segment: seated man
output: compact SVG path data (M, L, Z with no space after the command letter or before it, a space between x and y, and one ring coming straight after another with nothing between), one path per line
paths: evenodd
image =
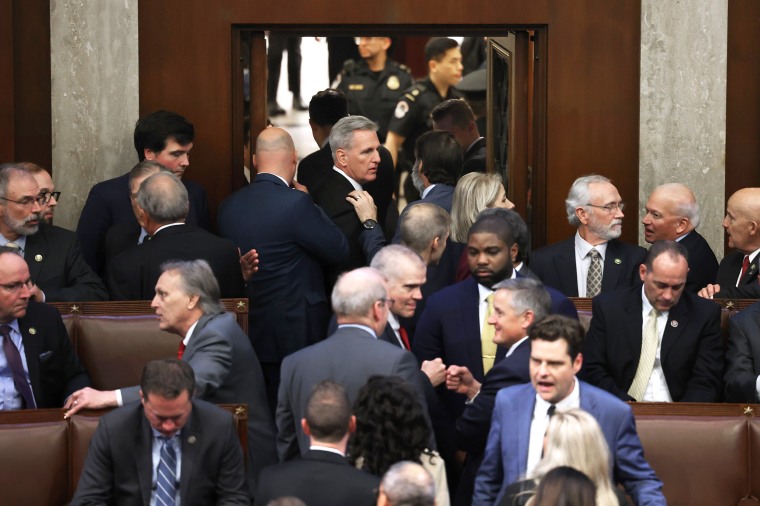
M720 307L716 304L684 291L688 267L688 253L682 244L672 241L657 241L651 246L645 262L640 268L640 276L643 286L636 286L603 294L593 301L591 322L584 348L585 363L581 375L586 381L615 395L624 401L697 402L719 402L722 393L723 353L720 332Z
M728 347L726 352L725 393L725 401L739 403L760 403L760 302L757 302L729 319L729 332Z
M32 175L38 184L40 191L40 196L45 196L45 201L40 203L41 210L39 218L47 224L52 224L54 213L54 209L58 204L61 195L61 191L55 191L55 185L49 172L43 168L31 162L23 162L17 165L19 165Z
M379 481L377 477L351 466L345 455L349 437L356 429L356 420L343 387L331 381L319 382L312 390L301 425L304 432L310 438L310 448L304 457L263 469L256 497L257 504L267 505L274 499L287 496L299 498L311 506L336 506L375 505L375 494Z
M250 505L250 498L246 490L243 455L231 414L211 404L192 398L195 387L194 373L189 365L174 358L150 361L143 371L139 394L141 402L131 403L102 417L92 439L72 505L119 504L147 504L172 505L180 501L184 504L209 504Z
M383 477L378 493L377 506L434 506L436 495L435 483L429 472L420 464L409 461L401 461L392 465Z

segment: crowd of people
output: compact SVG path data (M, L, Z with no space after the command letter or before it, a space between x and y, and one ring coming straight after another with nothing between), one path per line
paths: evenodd
M213 234L205 190L185 178L195 127L178 113L158 111L138 120L133 134L139 163L128 173L92 187L75 233L51 224L59 197L48 172L32 164L10 163L0 166L0 410L65 407L67 417L84 408L117 408L100 421L72 504L142 501L158 504L268 504L493 505L626 504L622 489L639 505L665 504L661 483L645 459L629 402L757 402L760 391L760 304L732 318L727 350L724 354L717 298L760 298L760 188L743 188L730 197L723 225L733 251L719 261L699 232L699 207L690 189L676 182L658 186L648 198L642 222L649 249L620 241L625 205L612 181L598 174L578 177L566 198L567 219L577 232L566 240L531 251L527 225L509 200L500 175L485 173L485 152L473 112L464 99L451 98L462 71L460 48L451 39L433 38L426 48L429 78L400 90L399 66L373 58L389 47L387 37L360 37L361 60L348 70L341 89L320 91L309 103L310 125L321 150L300 162L288 131L268 127L256 138L254 180L222 202ZM147 364L140 385L113 391L95 391L71 346L59 314L44 302L106 300L152 300L160 328L183 338L177 357ZM247 449L239 448L230 420L214 403L248 404ZM405 162L420 197L399 212L393 199L395 174ZM361 106L371 87L350 82L381 78L380 97L398 88L395 107ZM219 301L227 297L249 298L249 330L247 336ZM584 330L570 297L594 298L590 328Z

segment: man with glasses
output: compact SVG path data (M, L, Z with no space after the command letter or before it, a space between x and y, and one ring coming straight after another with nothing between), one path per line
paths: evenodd
M640 283L638 274L639 268L646 255L646 250L637 245L624 243L617 238L621 236L625 205L618 191L608 178L598 175L578 177L572 185L565 203L569 223L577 228L577 233L567 240L538 249L531 256L529 267L543 283L559 290L569 297L593 297L600 293Z
M35 287L31 280L28 266L15 248L0 245L0 359L0 410L47 408L60 408L71 393L90 384L89 377L75 354L59 313L54 307L32 301L32 291Z
M0 164L0 245L7 245L18 250L28 264L33 284L30 290L32 299L41 302L107 300L107 292L102 281L85 262L76 235L72 232L54 225L49 225L41 221L42 206L50 201L48 193L41 194L39 186L34 177L19 164Z
M61 195L61 191L55 191L55 185L50 174L43 168L31 162L22 162L19 165L32 175L39 185L40 191L39 195L45 199L40 202L41 211L40 216L43 221L48 224L52 224L54 213L54 209L57 205Z

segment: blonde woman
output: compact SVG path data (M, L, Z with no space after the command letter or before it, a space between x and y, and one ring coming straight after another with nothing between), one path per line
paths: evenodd
M513 203L507 199L505 189L500 175L495 173L487 174L477 172L464 175L458 182L455 189L452 206L452 226L451 237L454 242L466 243L469 229L476 219L479 213L487 208L497 207L511 209L515 207Z

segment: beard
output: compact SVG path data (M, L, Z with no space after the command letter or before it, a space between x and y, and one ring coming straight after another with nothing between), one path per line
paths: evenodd
M622 220L616 219L606 226L597 222L589 223L588 227L590 232L591 232L598 237L606 241L619 238L622 232Z
M25 236L35 234L39 228L40 215L37 213L32 213L23 220L17 220L11 217L7 213L3 215L3 220L6 226L18 234ZM36 221L39 223L32 225L28 223L32 221Z

